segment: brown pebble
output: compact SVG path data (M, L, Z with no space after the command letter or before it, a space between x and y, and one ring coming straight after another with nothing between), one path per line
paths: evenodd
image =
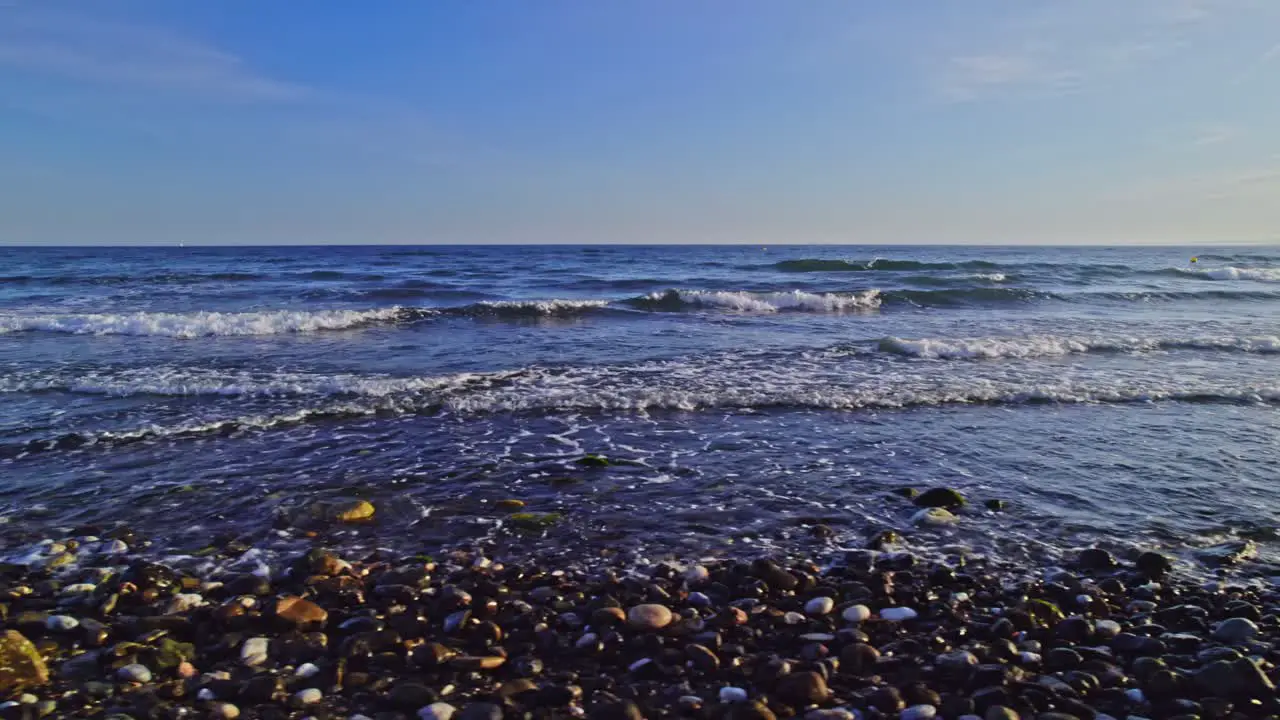
M635 606L627 613L628 624L633 628L641 630L655 630L663 628L670 624L673 618L672 611L663 605L649 603Z
M322 624L327 621L328 612L311 601L295 596L284 596L277 601L275 607L275 614L279 618L295 625Z
M490 670L498 668L506 662L506 658L501 656L457 656L448 661L450 666L456 669L469 671L478 670Z
M786 675L779 682L777 688L778 695L784 700L802 705L809 705L824 702L830 695L825 679L816 672L799 672Z

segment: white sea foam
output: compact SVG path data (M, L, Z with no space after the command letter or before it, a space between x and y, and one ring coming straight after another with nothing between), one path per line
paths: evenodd
M770 313L782 311L819 312L838 312L876 308L881 304L880 291L872 289L856 293L810 293L801 291L779 292L716 291L686 290L674 291L676 298L682 303L696 307L724 309L741 312ZM645 298L651 302L664 302L672 299L672 292L651 294Z
M977 279L993 282L1003 282L1007 280L1007 276L1003 273L996 272L994 273L981 273L971 276Z
M355 328L373 323L393 321L402 315L401 307L367 310L277 311L243 312L202 312L180 313L154 312L73 314L53 314L0 313L0 334L35 331L84 335L118 335L190 338L209 336L248 336L304 333Z
M880 340L879 349L884 352L920 358L945 360L1043 357L1095 352L1149 352L1161 350L1188 349L1233 351L1265 354L1280 353L1280 336L1242 336L1163 338L1123 337L1074 337L1041 335L1041 336L944 339L906 339L891 337Z
M1214 280L1247 280L1263 282L1280 282L1280 268L1243 268L1231 266L1226 266L1219 268L1193 269L1185 271L1195 275Z
M472 307L481 312L488 310L501 314L558 315L575 313L608 307L611 301L606 300L582 300L552 299L550 300L525 300L483 301Z

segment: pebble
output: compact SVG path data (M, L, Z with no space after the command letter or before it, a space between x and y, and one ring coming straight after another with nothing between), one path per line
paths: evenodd
M75 618L64 615L51 615L46 620L45 624L47 629L52 632L69 632L80 626L80 622Z
M937 715L937 709L932 705L922 704L906 708L900 714L900 720L933 720Z
M871 618L872 612L866 605L856 604L845 609L842 614L842 618L847 622L857 624Z
M633 607L628 611L627 622L632 628L649 631L661 629L670 624L673 618L673 614L667 607L657 604L642 604Z
M710 580L710 572L706 567L699 565L694 565L686 569L683 574L684 581L691 587L697 587L702 585Z
M1259 631L1258 626L1251 620L1241 617L1234 617L1223 621L1215 628L1212 634L1213 639L1229 644L1239 644L1256 636Z
M152 678L152 672L146 666L135 663L120 668L117 672L117 677L127 682L132 682L142 684L151 682Z
M1121 632L1122 628L1119 623L1108 619L1096 621L1094 628L1096 635L1102 639L1109 639L1113 638Z
M263 664L267 661L270 644L270 639L263 637L254 637L245 641L241 650L240 657L241 663L249 667L255 667Z
M822 616L831 613L834 608L835 604L834 600L829 597L817 597L807 602L805 606L805 613L811 616Z
M310 663L304 663L295 668L295 676L301 678L309 678L318 674L322 671L317 665Z
M191 593L181 593L174 596L171 600L166 609L166 614L180 614L188 612L205 604L203 596L199 594Z
M726 686L719 691L719 701L723 704L739 703L747 701L749 696L746 690L738 687Z
M920 510L913 515L911 519L912 524L919 526L934 527L940 527L952 525L956 523L958 519L952 512L940 507L933 507Z
M420 720L451 720L457 711L455 707L447 703L441 702L436 702L420 709L417 714Z
M292 696L292 700L295 706L302 707L317 704L323 699L323 694L321 690L314 688L307 688L297 692Z
M893 607L880 610L880 617L885 620L893 622L902 622L912 620L918 617L918 613L914 609L906 607Z
M233 720L240 716L240 710L236 705L225 702L218 702L212 704L209 708L210 715L214 718L219 718L223 720Z

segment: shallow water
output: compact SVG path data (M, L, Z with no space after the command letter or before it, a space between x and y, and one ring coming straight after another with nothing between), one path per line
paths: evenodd
M524 546L666 548L691 554L812 545L808 526L822 521L852 544L881 526L907 528L912 508L889 489L949 484L974 498L1007 500L1004 513L969 508L954 529L926 533L1014 558L1047 556L1088 543L1183 550L1242 535L1263 540L1263 559L1276 562L1275 468L1280 457L1280 326L1280 249L1218 249L1191 265L1187 249L493 247L379 248L109 249L7 249L0 251L0 507L8 542L54 533L79 523L129 522L167 547L192 547L214 532L269 537L273 515L316 494L360 494L375 500L381 520L350 540L417 550L485 538ZM491 503L508 497L526 500L530 511L563 514L545 537L512 533ZM573 462L589 452L620 461L605 469L584 469Z

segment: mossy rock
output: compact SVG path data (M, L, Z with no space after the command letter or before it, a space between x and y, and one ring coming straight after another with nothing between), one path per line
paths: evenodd
M508 519L511 524L518 529L532 531L539 531L547 529L559 523L563 516L559 513L537 513L523 512L510 515Z
M315 501L295 511L288 514L288 519L292 525L308 525L320 523L357 523L371 521L377 509L371 502L358 498L335 498Z
M1007 506L1006 501L998 499L987 499L984 504L987 509L998 512L1004 510Z
M1065 615L1056 604L1044 599L1032 599L1026 603L1026 612L1039 627L1051 627L1065 619Z
M891 492L894 494L907 499L914 499L919 495L919 491L911 487L900 487L898 488L894 488Z
M949 510L959 509L968 503L963 495L954 489L946 488L933 488L917 496L914 500L914 504L920 507L941 508Z
M495 502L494 507L500 510L518 510L523 508L527 504L523 501L518 499L503 499Z
M606 467L610 465L610 461L606 456L595 454L589 454L575 461L578 465L586 467Z
M6 630L0 636L0 697L18 690L45 684L49 679L48 668L35 646L22 634L14 630Z

